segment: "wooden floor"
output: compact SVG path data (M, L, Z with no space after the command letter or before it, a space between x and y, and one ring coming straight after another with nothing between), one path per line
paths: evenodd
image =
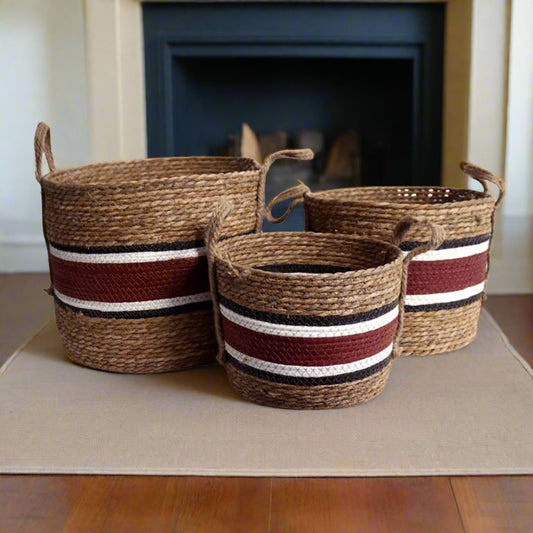
M268 532L373 532L470 532L474 533L511 532L533 533L533 476L437 477L395 478L309 478L305 479L121 476L70 476L0 475L0 532L154 532ZM51 300L40 289L46 288L46 276L36 274L0 276L0 364L51 312ZM520 353L533 365L533 296L490 296L486 305Z

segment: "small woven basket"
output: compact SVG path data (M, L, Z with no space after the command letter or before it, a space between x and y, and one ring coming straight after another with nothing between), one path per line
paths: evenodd
M244 398L268 406L296 409L320 409L352 406L369 400L381 393L386 384L393 358L399 354L397 346L403 316L402 297L402 281L405 288L408 263L414 256L440 244L444 237L441 228L432 225L431 242L411 251L404 259L401 250L392 244L373 239L362 239L346 235L310 233L278 233L247 235L219 241L225 219L232 210L227 201L213 215L206 237L210 270L211 287L215 300L215 322L219 344L218 361L225 367L232 387ZM421 224L407 217L398 226L396 236L400 240L407 229Z
M370 187L337 189L312 193L303 183L281 193L267 206L267 218L274 223L286 219L296 204L303 201L306 215L306 229L311 231L343 233L389 240L398 221L407 215L441 225L446 231L447 239L438 249L420 256L411 264L405 304L406 315L402 337L402 355L425 355L443 353L466 346L475 338L487 279L491 239L495 211L501 203L504 195L504 183L499 177L470 163L461 163L461 170L483 185L484 192L462 189L453 189L441 187ZM408 251L425 239L419 229L413 228L402 245L403 250ZM285 199L292 199L289 209L278 219L271 215L272 206ZM496 202L489 192L487 182L495 184L500 191Z
M56 171L51 148L49 127L41 122L35 133L36 176L42 188L43 226L47 247L58 328L70 359L89 367L116 372L141 373L172 371L213 361L216 351L205 249L203 238L210 212L222 196L232 198L236 206L235 215L225 229L224 236L260 231L263 217L265 176L270 165L278 158L311 159L313 154L310 150L283 151L270 155L262 167L251 159L210 157L163 158L96 164ZM41 170L42 155L46 157L50 172L44 176Z

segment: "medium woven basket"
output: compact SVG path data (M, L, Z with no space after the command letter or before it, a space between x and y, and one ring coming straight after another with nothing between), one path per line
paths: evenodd
M278 158L311 159L313 154L308 150L283 151L270 155L262 166L250 159L210 157L161 158L97 164L61 170L56 170L51 149L49 127L41 122L35 133L36 176L42 188L43 226L47 247L58 328L70 359L89 367L116 372L139 373L173 371L214 361L216 350L205 248L203 238L210 212L222 196L234 199L235 215L225 227L224 236L260 231L263 217L265 176L270 165ZM41 170L42 155L46 157L50 172L44 176Z
M214 214L208 230L207 241L212 291L216 300L215 321L219 343L218 359L225 367L232 387L244 398L268 406L296 409L320 409L352 406L369 400L381 393L386 384L393 358L399 353L396 348L402 324L402 278L405 284L408 262L416 255L440 244L444 237L441 229L433 225L431 242L412 251L404 258L400 249L392 244L373 239L362 239L346 235L310 233L275 233L248 235L220 241L225 219L232 210L227 201ZM408 228L419 223L408 217L398 225L396 236L400 241Z
M475 338L487 279L491 239L495 211L501 203L504 195L504 183L499 177L470 163L461 163L461 170L482 184L484 192L438 187L372 187L337 189L312 193L305 185L300 184L278 195L267 208L267 219L278 222L286 218L297 203L303 201L306 215L306 228L311 231L343 233L389 240L398 221L406 215L439 224L445 229L447 238L438 249L420 256L411 264L405 304L406 313L402 341L402 355L423 355L443 353L466 346ZM402 245L403 251L408 251L425 239L419 230L413 228ZM272 218L271 208L283 199L292 199L289 209L279 218ZM495 184L500 191L496 202L489 192L487 182Z

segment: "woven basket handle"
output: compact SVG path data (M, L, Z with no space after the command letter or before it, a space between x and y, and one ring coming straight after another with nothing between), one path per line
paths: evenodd
M500 177L485 169L469 162L464 161L459 164L461 169L466 175L471 177L481 183L486 194L491 194L487 184L489 182L497 186L499 190L499 195L495 202L495 209L498 209L503 200L505 192L505 182Z
M298 184L281 192L270 201L265 210L265 215L268 221L275 224L279 224L285 220L290 216L296 205L303 202L305 194L310 192L310 188L298 179ZM288 199L293 199L287 208L287 210L280 216L275 218L272 214L272 210L274 206L283 201Z
M400 220L394 229L392 243L399 247L404 241L405 235L412 229L429 230L429 240L413 249L406 254L403 261L401 286L399 306L398 325L393 344L393 358L398 358L401 354L400 342L403 329L404 317L404 305L407 288L408 272L409 264L413 258L430 250L438 248L445 240L446 234L443 227L428 221L407 216Z
M45 155L50 172L52 172L56 169L51 146L51 142L50 127L41 121L37 126L34 137L35 165L35 175L38 182L40 183L43 177L42 170L42 156Z
M312 160L314 157L314 152L310 149L295 149L293 150L282 150L271 154L265 158L261 171L261 175L258 192L258 210L256 224L256 232L261 232L266 210L265 205L265 187L267 174L271 166L276 160L281 159L306 160Z
M266 157L263 163L263 168L266 175L270 167L276 160L281 159L306 160L312 160L314 157L314 152L310 149L304 148L306 149L291 149L278 151L271 154Z
M213 305L214 325L218 348L216 357L218 362L224 366L225 360L224 356L225 348L222 332L221 319L218 298L218 293L215 269L215 261L214 254L216 246L222 236L224 223L234 209L233 202L223 197L219 203L211 214L205 235L205 240L207 249L208 271L211 296Z

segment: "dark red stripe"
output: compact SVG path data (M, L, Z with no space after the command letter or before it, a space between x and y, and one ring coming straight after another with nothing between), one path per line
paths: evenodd
M350 336L322 338L283 337L253 331L236 324L223 317L223 329L225 341L232 347L244 354L263 360L282 364L308 366L324 366L338 364L349 363L369 357L383 350L392 343L397 328L397 319L387 325L373 331Z
M71 262L51 256L51 265L53 272L54 288L67 296L84 300L106 302L128 302L152 300L190 295L209 291L206 256L143 263L101 264Z
M485 280L486 276L488 251L477 255L463 258L447 260L433 261L412 261L409 266L407 289L407 294L427 294L449 292L460 290L480 283Z

